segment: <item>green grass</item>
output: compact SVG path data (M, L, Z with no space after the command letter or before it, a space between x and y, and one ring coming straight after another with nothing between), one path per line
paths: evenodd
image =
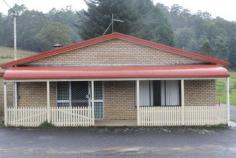
M12 61L14 58L14 53L13 55L14 50L13 48L5 47L0 46L0 64L10 61ZM21 50L18 49L17 56L18 54L18 59L21 58L33 55L36 53L34 52L29 51ZM2 80L0 77L0 116L3 109L3 90L2 92L3 86ZM3 71L0 67L0 72ZM0 120L0 127L1 125L1 118Z
M0 63L3 63L13 60L14 56L14 50L13 48L5 47L0 46ZM29 56L35 54L35 52L22 50L18 50L17 53L18 58L21 58Z
M224 79L218 79L216 83L217 100L218 104L219 102L222 103L226 103L226 80ZM230 72L230 100L232 105L236 105L236 72Z
M42 123L39 125L39 128L51 128L55 127L53 124L46 121Z

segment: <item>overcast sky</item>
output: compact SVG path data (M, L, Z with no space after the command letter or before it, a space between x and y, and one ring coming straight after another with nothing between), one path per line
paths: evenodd
M236 21L236 0L183 0L154 0L155 4L157 2L162 3L168 6L170 6L174 4L178 4L188 9L193 13L197 12L199 10L206 11L210 13L213 17L219 16L231 21ZM46 12L50 10L52 8L58 8L56 9L64 8L67 6L72 6L72 9L77 10L79 10L85 8L86 10L86 5L83 0L6 0L11 7L14 3L20 4L24 4L28 9L32 9L41 11ZM3 1L4 0L0 0L0 12L4 13L5 15L7 12L8 8Z

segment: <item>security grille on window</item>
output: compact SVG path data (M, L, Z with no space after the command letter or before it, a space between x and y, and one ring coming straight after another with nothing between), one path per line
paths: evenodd
M91 105L91 86L90 82L86 81L74 81L72 82L58 82L57 85L57 106L59 107L70 106L74 107L81 106L86 106ZM103 106L103 82L97 81L95 82L94 83L94 107L95 117L96 119L100 119L103 118L104 113Z
M170 80L166 81L140 81L140 105L143 106L179 106L181 101L180 81L176 80Z
M98 119L102 119L104 115L103 99L103 82L99 81L95 82L94 83L94 106L95 118Z
M58 82L57 85L57 106L59 107L66 106L70 106L70 93L69 86L69 82Z
M79 82L71 82L71 105L74 106L88 106L88 98L89 100L88 94L89 96L88 91L88 82L86 81L83 81Z
M88 95L89 97L88 90L88 83L87 81L79 82L81 81L77 81L73 82L58 82L57 85L57 105L58 107L63 106L88 106Z

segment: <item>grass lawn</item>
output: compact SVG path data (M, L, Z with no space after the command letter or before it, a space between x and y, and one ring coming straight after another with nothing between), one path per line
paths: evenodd
M0 46L0 64L3 63L10 61L12 61L14 58L14 53L13 55L14 50L13 48L5 47ZM33 55L36 53L34 52L29 51L21 50L18 49L17 53L18 57L18 59L21 58L26 57L32 55ZM0 114L3 110L3 85L1 77L0 80ZM0 67L0 71L4 71L1 69ZM1 125L1 121L0 123Z
M226 79L218 79L216 83L217 97L217 102L226 103ZM230 72L230 96L231 94L230 98L231 104L236 106L236 72Z
M5 47L0 46L0 63L3 63L13 60L14 56L14 53L13 55L14 50L13 48ZM18 58L21 58L29 56L35 54L35 52L27 51L23 50L19 50L18 48L17 54Z

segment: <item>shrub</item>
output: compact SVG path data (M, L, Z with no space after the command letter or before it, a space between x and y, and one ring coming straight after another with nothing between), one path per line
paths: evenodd
M55 126L51 123L47 121L45 121L39 125L39 128L51 128Z

